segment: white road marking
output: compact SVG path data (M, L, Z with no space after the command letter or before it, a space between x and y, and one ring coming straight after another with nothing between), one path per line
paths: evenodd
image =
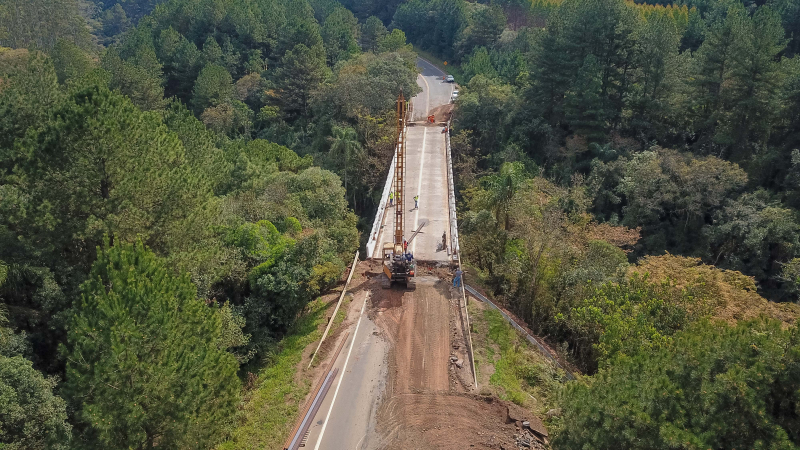
M423 136L421 148L420 163L419 177L417 191L416 195L420 195L422 181L423 177L423 172L424 164L426 135L428 127L423 127ZM414 226L414 230L418 229L419 215L419 208L416 208ZM416 254L416 245L419 239L415 239L412 244L412 254Z
M429 116L430 106L430 88L428 83L424 76L423 77L420 73L420 76L425 84L426 86L426 109L423 118L427 119L428 114Z
M361 444L365 438L367 434L365 433L364 435L359 441L355 448L356 450L360 448ZM531 397L533 398L532 395Z
M366 304L370 296L369 292L366 293L364 302L362 306L360 316L354 333L353 338L344 363L338 383L322 428L315 447L315 450L319 450L325 430L329 421L339 390L346 372L347 367L354 345L355 347L357 335L363 315Z

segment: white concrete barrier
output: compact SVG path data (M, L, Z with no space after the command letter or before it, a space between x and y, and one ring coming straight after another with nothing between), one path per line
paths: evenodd
M457 263L460 259L460 250L458 234L456 210L456 206L453 171L451 147L450 140L450 123L449 119L446 126L448 131L445 136L446 144L447 167L448 177L448 189L449 207L450 227L451 243L450 241L451 251L451 260Z
M392 189L394 178L396 163L396 157L397 153L395 148L395 150L382 194L370 234L369 240L367 241L366 248L366 258L371 258L375 257L374 253L378 238L380 234L381 228L383 222L387 207L389 193Z

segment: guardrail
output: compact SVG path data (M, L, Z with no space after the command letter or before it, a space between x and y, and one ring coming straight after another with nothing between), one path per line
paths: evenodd
M446 127L448 131L445 135L447 164L448 182L450 225L450 242L452 254L451 257L453 261L460 261L460 248L459 243L457 221L453 171L451 146L450 141L450 120L448 120Z
M449 216L450 230L451 260L457 263L459 270L463 270L461 263L457 223L455 194L450 141L450 119L446 125L445 141L447 164L448 192ZM476 391L479 388L473 350L473 345L471 337L471 327L467 305L466 296L462 275L461 291L462 301L462 315L466 321L465 328L468 339L468 351Z
M566 379L575 380L574 375L558 361L558 359L543 345L535 338L532 336L522 327L507 314L490 300L471 287L464 284L465 288L471 295L488 304L495 309L518 331L523 334L528 341L537 347L543 355L552 361L565 372Z
M306 435L313 419L318 411L334 380L339 371L339 368L332 368L336 360L349 336L349 332L346 332L327 367L327 374L318 384L315 389L312 401L305 406L300 420L295 426L291 434L286 442L283 446L283 450L295 450L305 445Z
M326 338L331 327L336 317L336 315L340 307L356 267L358 260L359 253L357 250L348 276L344 285L336 306L317 347L311 357L311 359L307 368L310 368L322 344Z

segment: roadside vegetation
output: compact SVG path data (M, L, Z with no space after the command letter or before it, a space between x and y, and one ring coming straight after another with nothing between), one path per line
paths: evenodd
M462 88L453 113L452 136L462 253L485 289L537 333L562 350L586 376L554 394L570 426L557 430L554 448L796 448L800 443L798 431L798 258L800 254L800 210L794 164L798 158L800 7L792 0L680 0L671 5L648 0L552 0L477 2L458 0L414 0L398 4L391 20L416 47L448 62L448 70L459 74ZM527 361L507 357L502 337L488 337L480 357L496 359L488 385L502 397L519 403L527 386L519 380ZM371 0L349 0L346 4L356 12L374 9ZM781 362L767 369L763 358Z
M499 312L488 306L472 300L469 304L476 367L481 393L488 393L526 408L538 416L543 416L551 409L555 407L556 395L563 373L542 355L532 348L525 338L508 323Z
M308 311L296 321L292 328L282 340L269 350L264 362L264 366L245 389L243 396L241 409L237 416L237 425L233 428L230 439L216 448L226 450L260 448L281 448L300 414L299 408L313 386L308 372L298 370L303 354L307 347L317 342L324 330L327 304L318 299L308 304Z
M800 306L800 4L795 0L679 0L664 7L651 0L549 0L473 2L462 0L129 0L0 0L0 448L106 449L185 448L247 448L279 445L310 385L294 372L303 348L318 337L323 307L316 299L336 285L371 223L394 147L394 100L400 90L408 99L417 93L414 46L457 72L462 85L451 128L463 255L495 298L565 353L587 375L554 394L552 376L495 315L477 313L490 388L502 397L527 406L531 398L563 406L563 420L572 424L555 435L554 448L797 448L800 444Z

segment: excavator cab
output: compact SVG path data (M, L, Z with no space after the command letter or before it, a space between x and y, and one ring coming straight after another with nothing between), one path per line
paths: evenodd
M390 288L393 283L401 283L407 288L412 289L415 287L412 279L415 274L415 264L409 253L403 253L403 248L402 244L384 243L382 252L383 258L383 271L386 277L383 281L383 288Z

